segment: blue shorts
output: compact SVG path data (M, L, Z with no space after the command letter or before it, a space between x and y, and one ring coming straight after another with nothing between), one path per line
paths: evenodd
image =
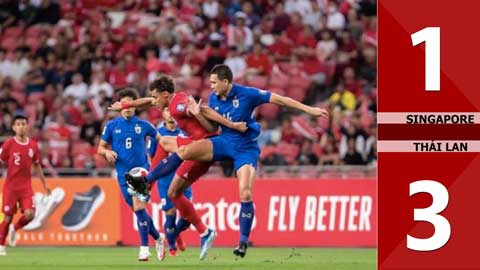
M234 163L234 171L236 172L238 169L247 164L252 166L256 169L260 154L260 149L256 141L246 144L242 145L238 145L232 144L232 142L225 138L220 135L209 138L213 145L213 161L222 161L226 159L231 159Z
M161 201L162 209L164 211L166 211L174 207L173 203L172 202L168 196L168 190L171 183L175 175L175 171L173 173L167 176L161 178L157 180L157 186ZM192 189L190 185L185 191L184 194L189 200L192 200Z

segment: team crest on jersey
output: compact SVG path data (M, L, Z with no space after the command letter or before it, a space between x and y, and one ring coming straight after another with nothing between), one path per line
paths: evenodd
M137 124L135 127L135 132L138 134L142 133L141 132L141 127Z
M238 101L237 97L235 97L232 102L234 108L238 108L239 106L239 99Z
M176 109L177 111L182 112L185 110L185 105L183 104L177 104Z
M32 148L29 148L28 155L30 158L33 158L34 153Z

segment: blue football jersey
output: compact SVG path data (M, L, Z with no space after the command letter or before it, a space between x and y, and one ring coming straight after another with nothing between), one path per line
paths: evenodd
M115 167L119 176L127 172L132 168L140 166L147 169L149 168L146 150L146 137L148 136L152 139L154 139L158 133L154 127L147 121L134 117L127 119L120 116L110 121L106 124L102 133L102 140L111 144L112 148L117 154L117 159L115 163Z
M162 122L162 125L157 129L158 133L162 136L172 136L185 135L185 134L180 128L176 127L176 129L172 131L173 130L168 130ZM152 157L154 156L156 151L157 145L157 141L155 140L150 139L148 145L148 154Z
M226 118L234 122L247 122L248 129L244 134L238 131L221 125L222 132L221 135L227 137L229 141L238 144L244 144L252 142L259 136L261 129L260 124L256 121L254 112L257 106L270 102L271 93L267 91L262 90L252 87L243 86L243 85L234 84L229 94L224 101L213 92L210 96L209 101L209 106Z

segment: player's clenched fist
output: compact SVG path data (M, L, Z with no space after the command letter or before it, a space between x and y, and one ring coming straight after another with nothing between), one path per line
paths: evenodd
M243 133L244 132L248 129L247 123L245 122L233 122L231 128Z
M329 116L329 114L327 110L321 108L315 107L311 107L308 111L309 114L313 116L320 117L328 118Z

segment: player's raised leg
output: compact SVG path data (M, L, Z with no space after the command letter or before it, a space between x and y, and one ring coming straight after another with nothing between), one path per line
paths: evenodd
M208 162L213 160L213 145L209 139L201 139L179 147L177 151L169 156L161 162L149 172L146 177L147 182L150 183L154 182L155 180L168 175L173 172L181 165L184 160L191 160Z

